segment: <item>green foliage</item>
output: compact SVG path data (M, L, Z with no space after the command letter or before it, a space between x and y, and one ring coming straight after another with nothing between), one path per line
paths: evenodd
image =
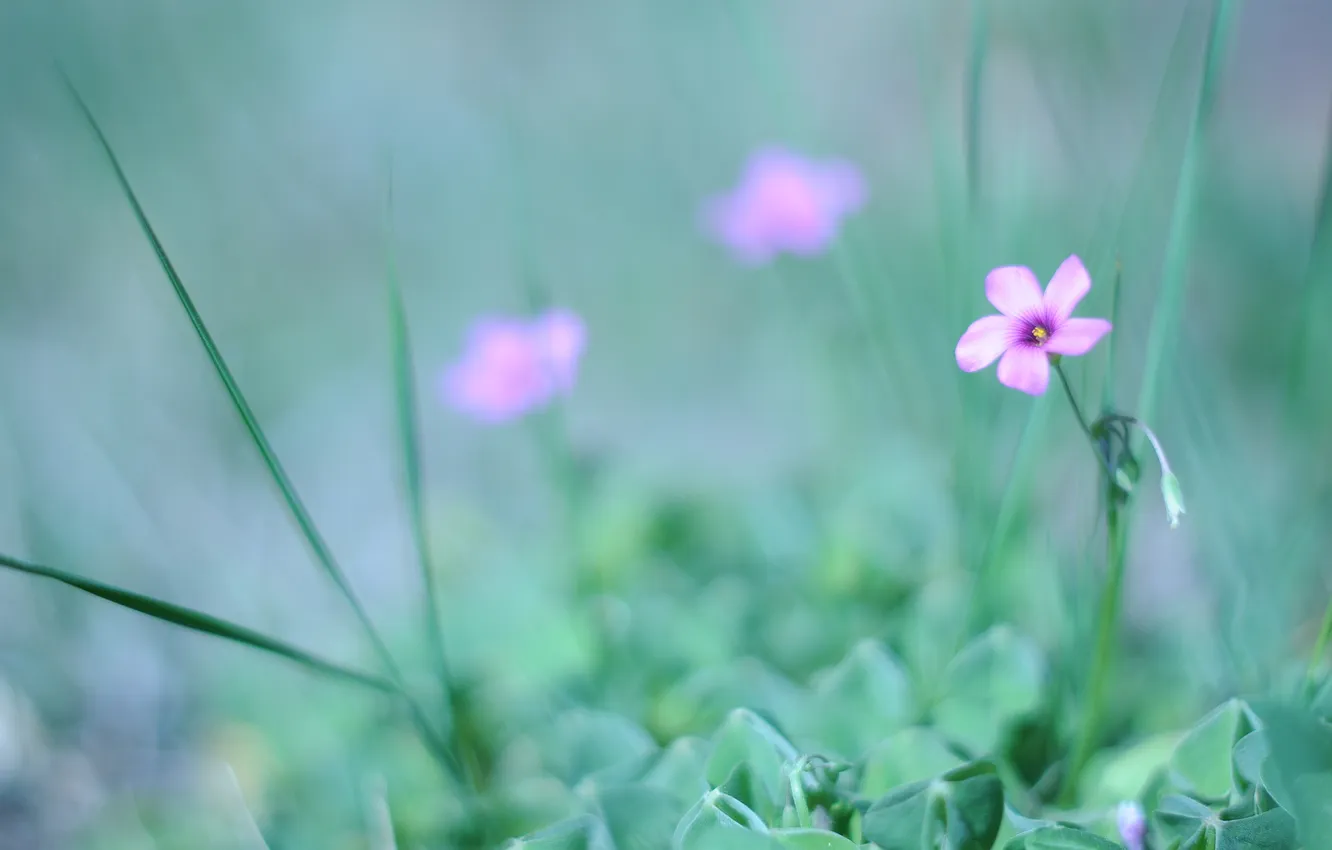
M191 670L213 702L191 700L180 737L244 716L259 756L231 744L198 760L228 765L253 812L257 847L546 848L613 850L1104 850L1118 848L1114 806L1133 799L1149 814L1151 850L1320 850L1332 830L1332 679L1324 678L1332 608L1302 595L1324 545L1326 434L1300 434L1327 420L1320 330L1326 322L1329 200L1318 198L1307 271L1303 189L1332 179L1235 173L1233 142L1213 145L1238 1L1187 0L1173 41L1134 38L1116 4L979 0L968 7L971 37L959 93L940 43L965 32L942 3L862 4L859 12L748 0L715 4L573 2L511 13L498 4L439 11L466 51L430 50L479 61L485 22L514 38L482 72L430 75L432 109L458 116L476 161L450 135L424 143L444 177L412 188L466 210L448 223L405 215L392 245L449 262L403 278L389 256L387 345L380 297L328 345L369 358L395 398L399 497L380 521L409 535L418 570L400 610L376 593L372 622L221 351L257 374L244 382L267 422L301 410L291 382L312 372L341 383L279 307L287 270L263 269L263 301L248 303L231 265L201 262L201 243L226 244L243 215L183 224L162 184L208 200L163 159L137 151L136 186L79 95L74 95L167 284L158 291L208 359L180 361L194 379L217 377L294 524L375 653L379 673L336 662L313 634L296 642L42 563L138 568L139 550L115 551L60 509L52 546L90 535L98 560L0 557L0 567L34 577L50 654L6 650L3 669L65 679L59 645L84 626L66 588L334 679L338 696L270 683L268 667ZM1158 409L1193 511L1167 551L1157 536L1128 537L1139 496L1137 462L1125 455L1106 528L1085 521L1107 494L1094 469L1065 472L1060 397L1029 401L956 376L946 350L984 302L983 272L1001 261L1044 266L1076 250L1097 278L1085 315L1112 315L1117 330L1094 355L1069 363L1070 399L1137 392L1140 416ZM562 478L547 505L518 428L456 436L435 420L416 368L437 369L453 322L484 305L441 296L473 284L495 310L509 277L546 298L579 302L591 318L590 400L541 434ZM690 217L736 157L776 123L813 148L861 149L873 200L830 254L740 271L697 245ZM202 817L156 786L89 822L87 847L196 847ZM342 249L332 202L300 259L354 270L297 307L313 326L379 272ZM913 52L930 128L914 135L909 113L877 108L901 68L862 73L855 62ZM1287 666L1305 671L1300 703L1230 699L1189 725L1205 706L1233 693L1284 693ZM529 61L543 72L518 103L495 103L495 86ZM297 595L255 596L260 624L318 605ZM753 105L762 99L791 119L802 85L823 114L803 131ZM386 776L381 821L362 815L364 773ZM88 738L56 696L52 737L62 746ZM519 185L510 221L482 228L504 183ZM203 316L209 284L253 318ZM1288 421L1271 423L1272 375L1286 368ZM373 574L392 587L393 547L367 543ZM117 362L116 397L134 400L141 376ZM1111 541L1111 592L1098 596L1101 538ZM676 412L691 405L724 435L714 442ZM0 775L6 803L25 797L9 757ZM272 321L284 358L249 350ZM1120 616L1120 583L1129 553L1135 602ZM151 465L176 473L179 458L154 444ZM55 252L74 254L72 230L53 226ZM1101 162L1110 148L1143 137L1141 150ZM1084 645L1098 605L1103 613L1096 650ZM1077 116L1060 95L1095 93ZM893 123L890 149L865 117ZM338 45L361 34L338 14ZM116 350L143 342L116 325ZM37 161L60 150L37 133ZM1183 511L1173 473L1162 492ZM564 67L585 50L603 64ZM1010 100L1030 77L1034 102ZM62 478L37 468L36 490ZM502 257L511 225L521 246ZM702 96L734 86L732 102ZM13 218L37 214L19 197Z
M1120 850L1121 845L1080 828L1060 825L1047 825L1019 834L1004 845L1004 850Z

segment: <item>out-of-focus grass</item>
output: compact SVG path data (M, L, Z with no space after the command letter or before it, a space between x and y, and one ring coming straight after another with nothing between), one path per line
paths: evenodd
M988 4L984 83L968 82L969 18L933 4L660 3L175 5L12 4L0 13L2 87L0 257L7 480L1 547L241 621L350 662L361 652L311 571L129 218L48 68L58 57L84 87L261 420L410 678L428 675L417 575L401 496L382 285L382 161L393 152L399 270L422 384L457 351L471 315L524 308L531 283L585 315L591 335L581 383L566 412L571 440L610 471L586 509L587 535L638 667L607 699L660 735L707 731L712 718L689 697L734 680L778 707L865 634L887 639L925 680L961 632L981 563L988 616L1016 621L1049 646L1086 630L1090 602L1060 586L1095 587L1084 558L1094 521L1093 474L1066 414L997 387L992 374L959 375L950 352L968 319L986 312L981 277L994 264L1025 263L1045 279L1067 253L1083 255L1097 280L1082 313L1109 315L1114 261L1124 269L1113 373L1100 349L1073 373L1085 401L1112 375L1117 399L1158 397L1153 424L1171 448L1192 512L1173 534L1148 496L1133 526L1123 670L1111 709L1111 737L1175 728L1218 697L1283 676L1312 641L1327 590L1314 554L1326 548L1328 396L1319 375L1329 311L1325 250L1308 251L1326 141L1326 12L1246 3L1201 154L1188 141L1210 3ZM116 748L93 754L95 785L109 802L86 822L87 846L115 846L138 828L164 838L216 798L175 792L160 753L183 751L256 764L241 784L275 846L330 846L359 832L365 773L387 772L393 815L423 834L450 807L413 744L358 696L286 683L286 669L150 629L134 644L126 617L5 577L0 595L0 672L34 698L57 749L105 726L123 690L146 693ZM497 777L525 777L537 734L592 664L597 643L550 542L561 534L538 452L521 427L486 431L456 418L421 393L421 457L447 646L495 725ZM873 203L848 225L837 256L754 272L737 269L697 231L698 203L730 183L749 149L771 140L862 163ZM1182 155L1194 186L1189 265L1168 243ZM180 685L188 709L136 682L152 667ZM538 784L524 792L556 811L560 794ZM79 666L94 641L118 663ZM1152 338L1153 304L1172 299Z

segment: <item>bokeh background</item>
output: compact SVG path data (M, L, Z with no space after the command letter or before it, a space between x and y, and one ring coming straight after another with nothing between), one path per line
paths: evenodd
M1135 512L1122 662L1112 700L1116 736L1176 728L1226 695L1268 687L1302 663L1327 597L1332 435L1326 345L1332 320L1332 233L1321 210L1332 90L1332 8L1320 0L1251 0L1233 21L1191 179L1182 180L1212 4L1177 0L946 2L860 0L308 2L10 0L0 13L0 549L217 614L351 663L373 663L348 611L307 553L56 70L62 65L102 123L170 254L308 504L411 676L427 678L420 591L400 482L384 278L389 245L397 256L417 361L430 515L452 663L475 684L497 773L515 789L515 832L558 817L566 799L538 765L542 730L572 704L617 711L661 740L710 729L729 701L777 705L866 636L887 640L917 672L935 669L978 624L968 614L980 594L985 622L1009 621L1053 650L1083 645L1098 582L1096 472L1058 390L1034 400L956 368L951 349L984 304L982 277L993 265L1028 264L1045 280L1067 254L1082 255L1097 282L1080 314L1109 316L1117 261L1123 269L1115 339L1073 365L1071 375L1093 408L1109 375L1117 407L1146 416L1169 450L1190 510L1180 529L1168 529L1148 456ZM262 847L368 847L386 807L405 846L422 846L458 812L418 745L374 698L241 648L185 633L30 577L0 574L0 848ZM532 290L581 314L589 332L578 385L561 410L570 444L598 473L579 509L584 550L569 559L562 490L553 486L532 421L485 427L446 407L438 386L478 314L526 311ZM740 266L699 226L703 203L736 183L748 154L769 143L858 165L870 195L826 256ZM623 667L590 691L599 621L616 634ZM1178 310L1164 296L1171 238L1188 249ZM968 82L977 31L985 36L980 89Z

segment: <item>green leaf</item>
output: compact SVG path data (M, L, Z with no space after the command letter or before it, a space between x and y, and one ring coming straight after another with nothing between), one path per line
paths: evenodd
M787 789L786 768L799 757L796 748L769 723L747 709L734 710L713 738L713 750L704 773L709 784L715 787L725 785L738 770L745 770L755 786L753 790L758 797L745 802L768 813L779 810L786 797Z
M548 765L551 773L571 787L594 775L614 779L626 779L615 773L632 774L645 758L656 752L656 745L649 734L635 723L616 714L580 709L575 709L562 714L553 725L548 744Z
M1122 750L1104 752L1090 762L1083 785L1083 804L1091 806L1112 806L1123 800L1142 798L1147 789L1166 769L1182 734L1171 733L1146 739Z
M911 727L900 731L871 749L866 755L859 785L860 794L871 799L877 798L900 786L935 777L962 764L962 760L949 748L943 738L931 728Z
M772 830L771 835L781 847L791 850L856 850L857 845L845 837L837 833L816 829L791 828Z
M1046 825L1018 835L1004 845L1003 850L1122 850L1122 845L1083 829L1060 825Z
M686 737L673 741L658 757L644 775L642 780L644 784L671 792L684 801L695 800L710 788L705 776L710 750L709 743L698 738Z
M1288 811L1274 809L1257 815L1236 820L1222 821L1217 825L1216 850L1297 850L1300 846L1295 822ZM1325 839L1328 833L1318 833L1320 839ZM1316 846L1310 843L1309 847Z
M878 741L901 728L911 718L914 708L910 682L902 662L876 641L866 640L856 645L841 663L816 675L813 680L820 740L842 757L854 758Z
M935 781L925 780L895 789L875 802L865 814L863 822L863 835L883 850L913 850L934 845L936 836L942 833L941 825L937 823L939 814L934 807L938 794L934 789Z
M1248 733L1237 741L1233 749L1232 758L1238 783L1242 782L1241 792L1246 792L1254 786L1261 784L1262 767L1269 754L1264 730L1258 729Z
M604 825L594 817L583 815L563 821L519 839L515 839L506 846L506 850L616 850Z
M607 788L597 792L597 801L605 823L617 850L669 850L675 829L687 807L668 791L639 784Z
M1174 780L1182 790L1202 800L1219 801L1227 798L1235 784L1233 753L1236 743L1255 728L1255 719L1245 702L1232 698L1212 711L1194 726L1177 745L1170 764Z
M1302 709L1275 703L1256 704L1254 710L1263 722L1269 756L1262 769L1264 786L1281 807L1293 815L1298 825L1299 833L1310 847L1332 834L1332 727Z
M29 563L6 555L0 555L0 566L20 572L53 580L113 603L179 627L225 639L285 658L316 672L389 693L398 693L397 685L384 678L356 670L319 658L291 645L247 628L195 610L41 565Z
M945 773L937 779L913 783L894 790L870 806L864 817L864 837L884 850L913 850L933 846L943 837L951 850L990 850L1000 829L1003 817L1003 788L993 764L982 761L968 764Z
M1034 642L1019 636L1006 626L997 626L976 639L962 650L949 666L945 674L944 696L934 708L935 725L944 734L977 755L992 752L1011 723L1036 709L1040 704L1046 676L1044 657Z
M1288 812L1278 809L1251 816L1229 820L1198 801L1179 795L1172 795L1163 799L1155 815L1164 837L1177 843L1179 850L1294 850L1298 847L1295 822Z
M758 819L754 812L735 812L743 804L713 790L707 794L689 810L678 826L672 838L672 850L777 850L778 846L766 831L755 831L747 824L737 820L736 813L743 820ZM762 823L751 824L762 827Z

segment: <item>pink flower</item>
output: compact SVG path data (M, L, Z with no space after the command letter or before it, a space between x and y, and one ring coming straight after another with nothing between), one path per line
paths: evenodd
M842 218L863 206L867 192L862 177L852 165L843 161L815 162L783 149L770 147L759 149L750 158L740 183L732 192L708 201L705 211L705 223L712 236L728 247L739 261L752 265L764 264L783 251L802 256L812 256L825 250L835 237Z
M1029 268L1017 266L995 268L986 277L986 297L1003 315L986 316L972 323L958 342L955 353L958 365L963 371L974 372L987 366L1002 355L997 371L1000 383L1032 395L1042 395L1048 387L1050 366L1048 355L1083 355L1112 329L1109 321L1097 318L1072 318L1071 314L1091 287L1091 279L1080 259L1075 255L1067 258L1058 268L1043 294L1038 280Z
M1147 831L1147 824L1145 812L1139 804L1133 801L1124 801L1118 807L1116 813L1116 823L1122 841L1129 850L1143 850Z
M442 387L445 397L452 406L482 421L496 423L512 419L541 406L572 389L585 339L584 323L574 314L565 310L553 310L535 318L488 317L477 321L471 329L466 350L461 359L445 372Z

